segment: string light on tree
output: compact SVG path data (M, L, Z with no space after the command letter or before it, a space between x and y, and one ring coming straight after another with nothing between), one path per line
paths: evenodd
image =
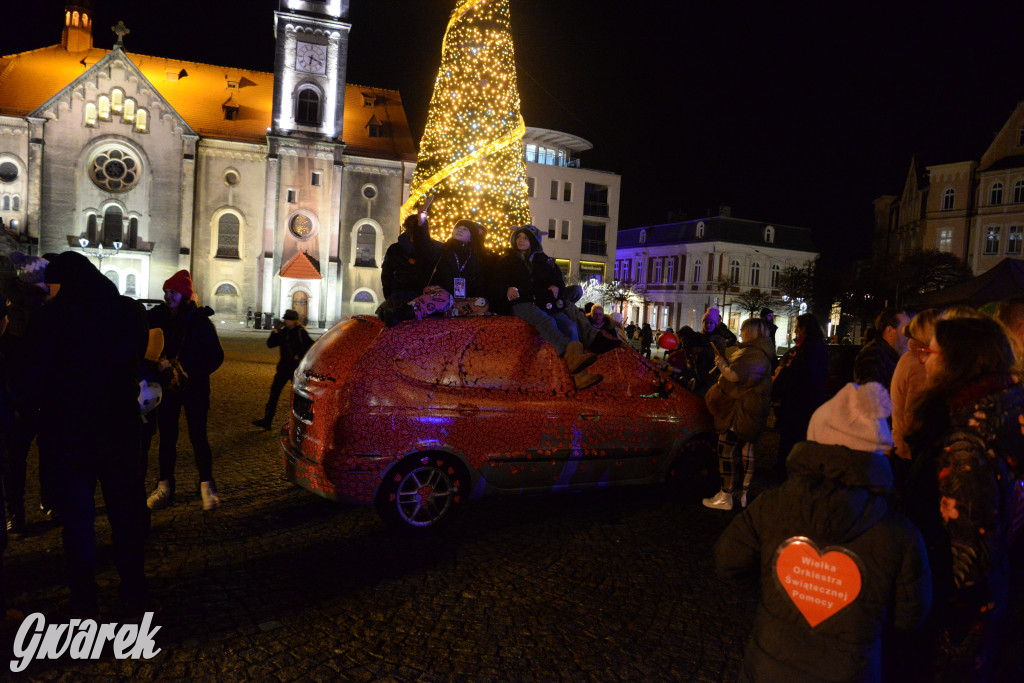
M447 239L458 219L469 218L488 228L487 244L493 249L506 248L512 229L531 222L527 192L526 171L522 140L526 128L521 116L510 24L509 0L457 0L443 40L441 65L437 77L408 201L402 208L402 219L414 212L427 196L433 196L430 212L431 233L437 239Z

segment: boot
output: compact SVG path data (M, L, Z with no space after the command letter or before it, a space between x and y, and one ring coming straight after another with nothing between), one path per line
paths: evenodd
M150 495L147 500L147 505L150 510L160 510L169 507L173 502L173 490L169 480L160 480L157 487Z
M573 379L576 390L579 391L583 390L595 385L603 380L603 375L592 373L584 369L584 370L573 375Z
M703 505L708 508L726 510L732 510L733 506L733 493L729 492L721 491L713 497L703 499Z
M581 342L575 341L568 344L563 357L570 373L575 374L588 367L595 362L597 358L596 354L586 352Z
M201 494L203 509L208 511L219 509L219 497L216 491L213 480L201 482Z

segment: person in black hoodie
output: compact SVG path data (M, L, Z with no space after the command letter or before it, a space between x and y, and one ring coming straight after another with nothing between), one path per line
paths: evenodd
M715 546L716 568L721 579L742 583L760 582L760 601L739 680L747 681L879 681L882 676L881 634L885 625L906 631L921 625L931 605L931 575L922 535L907 519L890 510L886 499L893 486L893 476L885 452L893 445L886 420L892 405L883 387L876 382L861 386L850 383L813 414L806 441L796 445L787 460L789 478L781 487L764 492L730 524Z
M439 286L453 296L452 310L448 315L479 315L487 312L486 290L482 254L483 248L481 233L474 230L475 224L467 220L460 220L454 227L452 237L446 241L436 267L429 281L429 286Z
M415 311L408 303L423 294L441 254L442 244L431 238L426 211L409 215L403 223L403 230L397 241L387 248L382 264L381 281L385 300L378 308L376 314L390 327L404 320L412 320L415 316Z
M209 318L214 312L210 307L199 307L195 301L192 280L187 270L180 270L164 283L164 303L149 311L149 327L163 329L165 359L161 361L161 369L168 370L172 360L177 360L187 377L184 388L177 391L165 389L158 416L160 479L157 487L146 501L151 510L162 510L172 504L175 490L176 447L180 414L184 410L199 476L203 510L214 510L220 506L213 478L212 454L207 435L207 422L210 403L210 376L223 362L224 356L215 327Z
M511 313L531 324L545 341L551 344L566 362L577 389L583 389L602 381L602 376L584 371L597 359L595 354L586 352L580 342L577 326L563 311L565 304L559 297L560 292L561 274L544 253L536 236L531 226L518 228L512 235L510 249L498 262L495 276L492 282L492 303L505 302Z
M120 596L130 612L137 613L150 608L144 571L143 544L147 521L144 490L141 486L139 391L139 364L144 355L148 341L145 311L137 301L120 296L115 285L101 274L82 253L66 252L57 255L46 268L46 282L61 285L53 300L38 311L25 336L31 356L22 371L21 390L40 411L39 457L53 464L58 483L57 510L63 525L63 539L72 599L60 609L67 616L97 619L98 590L95 581L95 488L98 481L102 489L106 512L113 532L115 561L121 579Z
M313 342L305 328L301 325L297 311L289 309L284 312L282 324L275 325L266 342L268 348L280 348L280 357L272 383L263 418L253 420L253 425L270 431L280 395L285 385L291 380L303 357L312 346Z

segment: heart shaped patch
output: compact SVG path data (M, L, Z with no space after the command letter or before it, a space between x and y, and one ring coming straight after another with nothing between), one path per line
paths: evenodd
M775 565L776 575L783 589L812 628L839 612L853 602L860 593L862 580L861 563L855 554L842 547L828 547L822 555L815 544L807 537L793 537L784 542L777 551Z

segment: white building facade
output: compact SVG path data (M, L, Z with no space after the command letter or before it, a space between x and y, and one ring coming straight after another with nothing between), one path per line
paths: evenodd
M533 222L546 236L543 240L544 251L557 262L568 282L581 282L594 277L605 281L612 271L616 251L621 177L617 174L581 167L577 154L592 148L591 143L573 135L550 130L528 127L523 141L526 158L529 204Z
M710 307L719 307L724 322L735 332L748 314L733 303L734 296L751 291L768 293L781 303L783 294L778 284L782 273L788 267L804 268L818 257L808 229L719 216L697 220L623 230L618 236L613 275L619 281L632 283L647 301L627 305L623 319L639 324L647 322L655 329L690 327L699 331L704 311ZM784 343L788 331L784 319L797 310L778 304L775 309L779 328L776 344Z

